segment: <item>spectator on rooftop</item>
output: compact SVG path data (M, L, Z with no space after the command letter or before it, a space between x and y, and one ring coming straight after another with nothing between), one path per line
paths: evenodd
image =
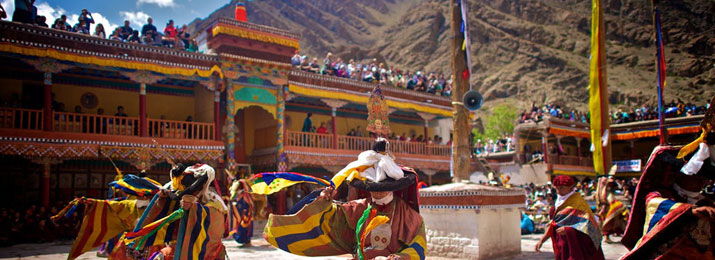
M77 32L77 33L89 35L90 33L88 27L86 26L86 22L84 19L80 18L78 23L72 28L73 32Z
M61 15L61 18L60 18L65 25L66 32L67 31L72 31L72 26L68 23L67 18L67 16L65 15Z
M185 49L189 52L197 52L198 50L198 45L195 39L192 39L189 43L188 47Z
M81 14L80 14L78 19L80 20L84 19L85 23L86 31L90 32L90 28L91 24L95 23L91 13L86 9L82 9Z
M187 25L182 25L182 26L178 32L178 38L180 42L183 46L182 47L183 49L187 49L189 47L191 39L190 36L191 36L189 32L188 31Z
M130 26L130 22L127 20L124 21L124 26L118 28L119 30L119 37L123 40L128 40L128 39L132 34L134 31L132 27Z
M37 25L43 27L47 28L49 27L45 20L47 20L45 16L36 16L36 20L35 20Z
M320 71L320 66L319 66L317 58L313 58L312 62L309 64L310 68L310 72L317 73Z
M162 38L162 44L166 47L178 47L177 41L178 39L178 31L174 25L174 21L173 20L169 20L164 30L164 35Z
M121 41L123 40L120 35L120 30L121 29L117 28L112 33L109 38L110 40Z
M147 19L147 24L145 24L142 28L141 33L145 43L147 43L151 44L155 42L156 38L158 35L157 28L153 25L153 21L152 17Z
M62 18L57 18L53 24L52 27L52 29L55 29L65 31L67 30L65 26L65 23L60 19Z
M98 25L96 26L94 36L104 39L106 38L106 34L103 26L100 22L100 24L96 24Z
M14 0L15 7L12 19L13 22L27 23L31 24L35 22L32 16L32 11L35 0Z
M139 36L139 31L135 30L134 30L130 36L128 37L126 41L129 42L137 43L141 43L141 38Z
M301 62L301 65L300 63L299 69L305 71L310 71L310 62L309 58L305 55L304 55L300 58Z
M333 75L334 75L332 64L333 62L332 53L328 52L325 59L324 58L323 65L322 74Z
M297 68L301 65L302 61L301 60L300 52L297 50L296 50L293 57L291 58L291 62L292 66L296 67Z

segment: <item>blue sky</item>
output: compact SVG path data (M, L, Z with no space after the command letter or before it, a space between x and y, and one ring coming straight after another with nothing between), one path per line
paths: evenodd
M86 8L94 17L95 23L92 27L92 34L97 23L102 23L108 35L117 26L122 26L125 19L129 20L133 29L138 29L145 23L147 17L153 17L155 27L162 31L169 19L173 19L177 25L188 24L196 18L204 18L217 9L229 3L231 0L87 0L83 1L73 0L36 0L35 5L38 9L38 14L46 16L48 25L52 24L54 20L63 14L68 16L70 24L74 25L82 9ZM14 8L14 0L0 0L10 19Z

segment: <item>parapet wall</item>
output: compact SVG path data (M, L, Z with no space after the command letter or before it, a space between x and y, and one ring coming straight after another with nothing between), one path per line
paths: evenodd
M521 237L520 228L520 210L523 206L525 198L523 190L517 189L510 189L471 184L458 183L432 187L420 190L420 212L424 219L427 235L427 256L439 258L464 259L491 259L497 257L505 257L519 254L521 249L520 241Z

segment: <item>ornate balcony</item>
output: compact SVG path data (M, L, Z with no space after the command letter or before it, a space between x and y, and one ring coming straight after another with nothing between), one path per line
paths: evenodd
M326 134L287 131L285 138L285 149L288 156L288 162L292 165L305 165L325 167L330 170L338 170L350 162L355 160L360 152L370 149L374 138ZM391 140L389 149L396 156L396 163L423 170L445 171L449 169L451 146L431 144L420 142L411 142ZM337 143L333 140L337 138Z

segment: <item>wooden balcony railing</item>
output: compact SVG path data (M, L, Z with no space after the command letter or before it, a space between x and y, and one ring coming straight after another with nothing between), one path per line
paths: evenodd
M124 135L125 136L138 136L138 126L139 118L133 117L123 117L87 114L59 112L53 112L54 131L61 132L87 133L94 134Z
M563 165L584 166L593 166L593 159L590 157L583 157L566 155L550 154L548 156L548 160L550 163Z
M441 156L449 156L451 152L450 146L433 144L427 144L420 142L409 142L390 140L390 152L401 154L415 154ZM291 131L287 131L286 136L286 146L310 147L314 148L333 149L333 135ZM362 151L371 149L374 138L337 135L337 150L343 150Z
M148 123L148 135L152 137L183 139L210 140L214 140L214 124L210 123L180 121L153 119L147 119Z
M0 108L0 128L26 129L27 130L42 130L43 112L40 110L35 110L16 108Z
M140 136L139 122L139 118L135 117L124 117L88 114L60 112L52 112L52 120L51 129L56 132L77 133L109 135L134 136ZM175 121L169 120L147 119L148 136L153 137L178 139L211 140L215 140L214 124L210 123ZM34 130L43 130L43 110L37 110L14 108L0 108L0 128L9 129Z
M331 149L333 146L333 136L329 134L309 133L298 132L289 131L287 134L287 146L309 147L318 148Z

